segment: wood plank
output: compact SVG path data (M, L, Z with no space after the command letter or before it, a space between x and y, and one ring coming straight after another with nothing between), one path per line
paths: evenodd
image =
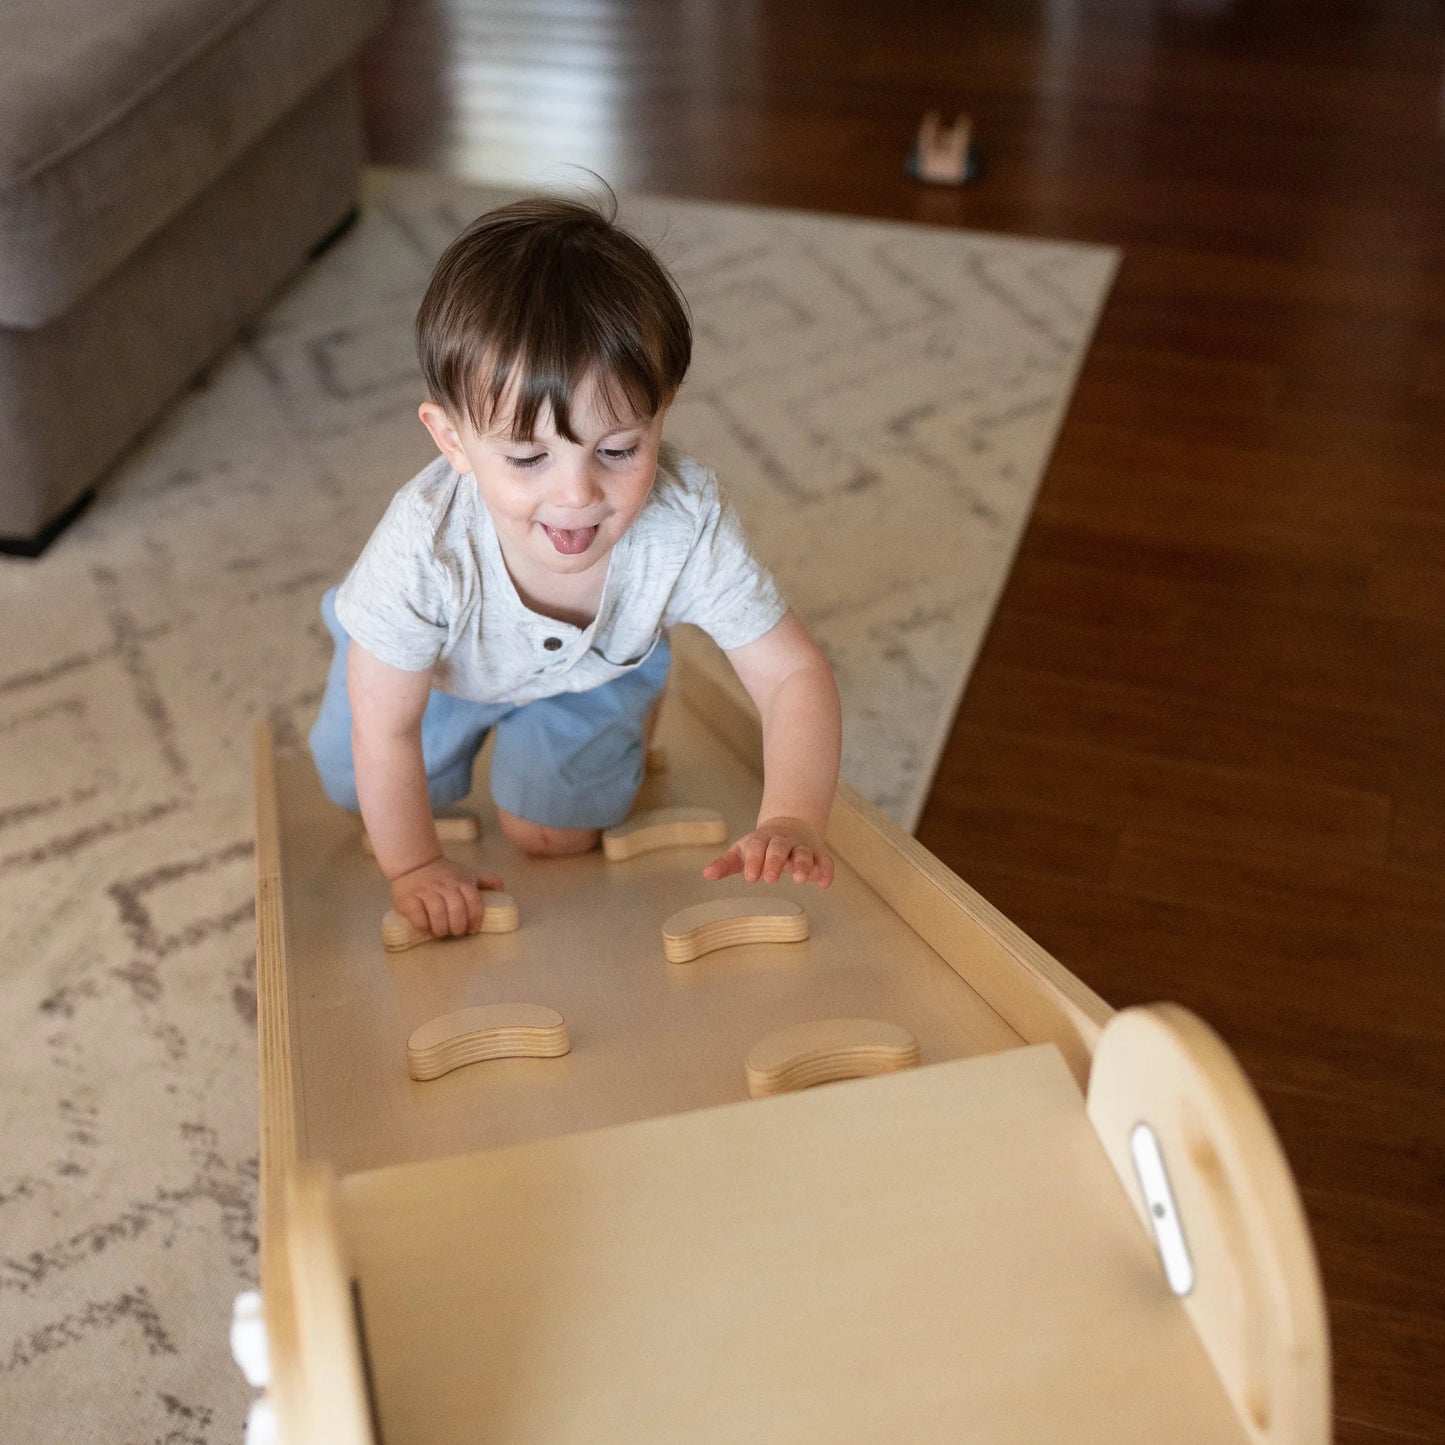
M279 1214L285 1181L304 1148L304 1122L300 1119L294 1063L297 1043L291 1012L286 967L286 926L274 749L270 727L262 721L254 731L255 772L256 900L257 953L256 958L259 1098L260 1204L259 1238L261 1242L263 1275L271 1273L268 1255L274 1235L274 1216Z
M1316 921L1331 920L1339 929L1348 929L1355 920L1368 916L1378 925L1396 913L1434 920L1440 906L1441 882L1437 872L1391 864L1302 857L1261 847L1253 840L1231 852L1221 851L1218 838L1179 838L1145 829L1126 829L1113 859L1111 884L1138 896L1225 909L1265 919L1274 919L1302 909Z
M1285 1439L1300 1445L1328 1445L1330 1430L1329 1344L1318 1265L1297 1189L1258 1096L1216 1032L1178 1005L1162 1004L1119 1012L1101 1036L1088 1086L1087 1113L1139 1218L1157 1239L1166 1275L1194 1325L1254 1445Z
M1358 863L1383 860L1388 848L1390 813L1387 793L1275 778L1255 771L1164 759L1133 750L1104 749L961 725L953 733L965 755L950 770L949 779L968 799L994 807L1026 795L1039 810L1095 821L1109 821L1121 830L1186 831L1224 843L1247 842L1259 847L1293 850L1298 855ZM932 823L919 836L933 839Z
M1037 739L1251 773L1300 784L1341 788L1360 793L1389 795L1399 774L1400 758L1414 736L1408 724L1271 703L1203 696L1182 707L1179 695L1163 683L1129 683L1118 678L1066 677L1045 668L996 663L997 688L969 695L970 722L992 732L1023 733ZM959 829L961 836L993 836L1005 830L1004 818L1021 830L1027 810L1023 796L998 801L997 817L984 835ZM969 792L951 790L935 799L938 807L981 806Z

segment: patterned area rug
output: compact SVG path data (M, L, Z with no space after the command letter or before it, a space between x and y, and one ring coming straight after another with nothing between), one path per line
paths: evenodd
M255 1283L256 1126L250 772L253 721L269 717L283 743L300 743L318 701L329 649L315 604L356 554L393 490L432 455L414 412L420 394L409 326L435 255L497 193L418 173L374 173L359 226L305 273L118 470L89 514L39 563L0 560L0 1318L0 1433L13 1441L218 1442L237 1439L250 1393L229 1359L226 1335L233 1294ZM737 207L659 201L627 203L623 215L671 264L695 310L698 359L668 424L671 438L718 469L783 587L835 660L845 707L847 777L911 827L1028 514L1117 258L1097 248Z

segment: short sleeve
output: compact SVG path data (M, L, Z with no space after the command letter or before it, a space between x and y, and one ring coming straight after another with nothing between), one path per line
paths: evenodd
M424 671L434 666L448 638L443 570L434 556L432 532L419 508L403 490L394 499L340 588L335 601L336 616L350 637L378 659L404 671Z
M697 527L691 549L677 581L665 617L665 623L690 622L708 632L722 649L729 650L747 645L771 630L787 614L787 604L771 575L750 550L736 511L711 473L698 495Z

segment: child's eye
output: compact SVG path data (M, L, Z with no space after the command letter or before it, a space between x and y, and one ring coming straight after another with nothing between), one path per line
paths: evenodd
M634 444L626 449L602 449L602 455L609 460L616 462L624 461L632 457L638 451L638 444Z
M515 468L524 470L534 467L544 459L546 453L538 453L530 456L518 457L508 455L506 459L509 464Z

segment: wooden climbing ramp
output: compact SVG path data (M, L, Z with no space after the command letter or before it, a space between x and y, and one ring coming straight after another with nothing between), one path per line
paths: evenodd
M761 786L757 722L721 657L701 637L674 635L675 666L659 734L669 766L649 773L636 813L669 808L608 856L526 861L502 839L478 763L479 836L446 847L504 882L518 927L388 952L378 926L391 900L355 820L323 799L306 756L278 756L264 727L257 736L258 982L261 1089L262 1288L272 1367L269 1397L287 1445L450 1445L454 1442L958 1442L1170 1440L1171 1445L1323 1445L1329 1434L1328 1350L1318 1275L1296 1192L1267 1120L1229 1052L1197 1018L1166 1005L1117 1014L845 785L828 830L838 867L831 890L701 879L719 846L697 821L720 813L732 838L752 826ZM753 921L690 911L729 898L756 901ZM666 928L706 948L683 967L669 961Z

